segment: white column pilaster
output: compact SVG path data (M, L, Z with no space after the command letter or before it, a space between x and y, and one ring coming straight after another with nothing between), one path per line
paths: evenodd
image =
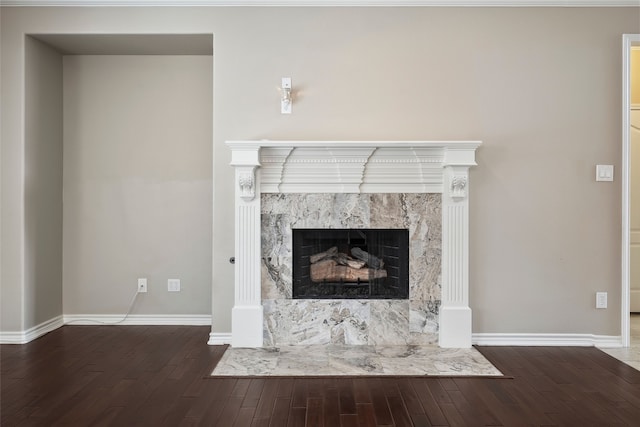
M440 309L440 317L439 346L446 348L467 348L472 346L472 314L469 304L469 207L468 199L469 189L469 164L461 165L445 165L443 175L442 212L442 299Z
M259 158L259 145L244 144L232 146L232 164L235 168L235 300L232 312L232 347L261 347L263 343L263 308L261 302L261 256L260 183L258 169L260 165Z

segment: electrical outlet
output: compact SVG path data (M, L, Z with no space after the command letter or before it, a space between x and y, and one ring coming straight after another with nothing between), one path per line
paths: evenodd
M179 292L181 288L180 281L179 279L168 279L168 291L171 292Z
M139 278L138 281L138 285L137 290L138 288L138 293L146 293L147 291L147 279L145 278Z
M607 292L596 292L596 308L601 309L603 309L607 308Z

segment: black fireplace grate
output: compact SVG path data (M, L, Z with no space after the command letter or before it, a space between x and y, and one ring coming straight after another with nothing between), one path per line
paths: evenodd
M409 261L409 232L405 229L293 229L293 298L298 299L408 299L409 289L408 271Z

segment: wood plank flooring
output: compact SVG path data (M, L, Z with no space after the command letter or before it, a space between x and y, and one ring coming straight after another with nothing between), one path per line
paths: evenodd
M540 347L479 347L480 351L504 373L514 379L464 378L238 378L210 379L208 375L225 348L221 346L206 346L210 327L150 326L66 326L25 345L1 345L0 350L1 377L0 420L1 426L271 426L275 427L304 426L354 427L379 426L640 426L640 372L594 348Z

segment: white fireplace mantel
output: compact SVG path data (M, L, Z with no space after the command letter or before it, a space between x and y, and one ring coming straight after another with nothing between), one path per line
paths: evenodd
M469 306L468 244L469 236L469 167L476 165L475 152L481 141L263 141L230 141L226 143L232 151L231 165L235 168L235 301L232 311L232 346L237 347L261 347L263 343L263 310L261 300L261 246L260 193L442 193L442 297L439 322L439 343L441 347L463 348L471 346L471 310Z

